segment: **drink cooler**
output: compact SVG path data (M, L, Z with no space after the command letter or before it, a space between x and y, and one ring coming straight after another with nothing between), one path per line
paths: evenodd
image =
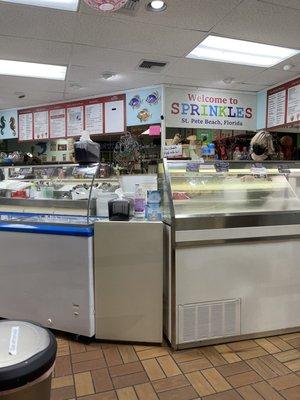
M51 380L56 356L57 348L56 340L53 334L41 327L27 322L19 321L6 321L0 321L0 400L50 400L51 390ZM9 351L12 328L17 326L19 330L17 349L17 355L10 355Z

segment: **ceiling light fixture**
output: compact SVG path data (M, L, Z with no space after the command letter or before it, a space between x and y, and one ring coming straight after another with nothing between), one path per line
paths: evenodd
M92 8L98 11L103 12L112 12L116 11L122 7L126 4L128 0L84 0L85 3Z
M240 40L216 36L210 35L205 39L187 55L187 58L237 64L264 67L271 67L299 53L299 50L264 44Z
M76 11L78 10L79 0L3 0L3 1L11 3L42 7L51 8L70 11Z
M23 77L40 78L44 79L61 80L65 80L67 70L67 66L62 66L54 65L25 62L6 60L0 60L0 75L16 76Z
M155 12L160 12L166 10L167 6L165 2L161 0L153 0L147 4L147 10Z
M288 71L294 67L294 65L292 64L286 64L283 66L283 70L286 71Z

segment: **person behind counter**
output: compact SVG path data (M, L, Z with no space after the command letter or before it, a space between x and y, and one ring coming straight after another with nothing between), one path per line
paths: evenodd
M270 133L264 130L261 130L253 137L250 143L250 147L249 154L251 160L258 162L262 162L266 160L271 159L274 157L275 151L272 137Z

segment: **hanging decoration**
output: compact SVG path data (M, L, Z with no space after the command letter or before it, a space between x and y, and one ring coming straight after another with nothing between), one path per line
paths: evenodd
M128 132L121 137L119 142L117 142L114 149L113 156L114 162L122 168L127 169L128 173L132 173L135 164L141 160L141 147L137 140Z
M122 7L126 4L128 0L84 0L85 3L92 8L98 10L96 11L105 12L112 12L116 11Z

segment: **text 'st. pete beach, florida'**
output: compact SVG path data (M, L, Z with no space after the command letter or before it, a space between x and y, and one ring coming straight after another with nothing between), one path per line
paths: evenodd
M166 88L166 122L169 127L204 128L215 129L248 130L256 130L256 96L251 94L246 94L208 91L199 89L195 91L176 88Z

